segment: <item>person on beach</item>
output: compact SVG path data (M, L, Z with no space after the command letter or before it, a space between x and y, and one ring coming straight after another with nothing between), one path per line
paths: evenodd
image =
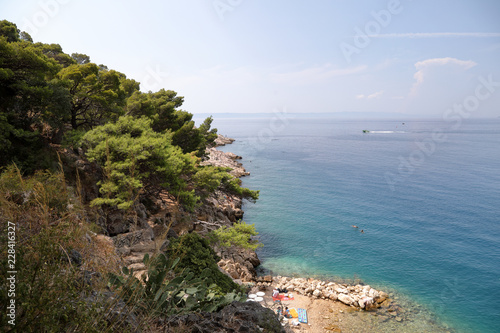
M287 306L285 309L285 314L283 315L287 318L292 318L292 317L288 308Z

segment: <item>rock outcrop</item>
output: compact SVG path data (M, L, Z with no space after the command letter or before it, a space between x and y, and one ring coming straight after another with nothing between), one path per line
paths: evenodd
M218 135L214 142L215 143L215 147L221 146L225 146L226 144L230 144L234 142L235 140L235 139L224 136L220 134L218 134Z
M272 286L276 288L285 289L292 293L296 293L316 298L329 299L335 301L339 301L347 305L362 309L379 308L389 297L387 293L372 288L368 285L351 285L324 281L316 279L294 278L277 276L272 278L271 283L269 277L259 277L257 285Z
M222 258L218 263L219 267L228 273L233 279L237 279L243 282L250 282L255 280L257 272L256 271L256 267L260 265L260 261L257 256L255 252L247 249L219 249L218 255Z
M210 194L204 201L204 202L196 211L197 221L195 221L196 229L197 231L212 230L224 225L229 226L243 218L242 203L241 197L220 191L216 191Z
M170 317L166 323L165 332L188 332L204 333L227 332L271 333L286 332L279 322L278 318L273 311L254 302L248 302L244 303L234 302L215 313L195 313L186 315Z
M147 272L143 260L146 254L150 255L165 250L171 239L188 232L198 232L202 234L224 226L230 226L243 218L242 197L219 190L209 195L193 213L184 210L173 196L164 190L159 193L142 193L140 201L128 212L106 208L100 208L91 212L101 229L102 234L96 236L111 247L123 265L134 271L135 277L140 277ZM275 314L257 303L239 303L235 302L216 313L198 313L164 319L160 325L168 331L191 332L284 332ZM232 249L216 249L221 259L219 266L226 274L239 281L253 281L256 275L256 267L261 263L254 251L231 248ZM80 180L82 200L87 203L99 196L97 183L102 177L102 171L97 165L86 160L82 151L64 150L63 157L68 161L68 165L76 166L78 174L75 178ZM242 158L232 153L222 152L213 147L207 149L207 158L202 164L231 168L231 176L241 177L249 174L238 161ZM139 327L136 316L126 309L122 300L118 299L118 304L107 314L113 321L120 320L134 331ZM219 146L232 143L233 139L219 136L215 143ZM112 299L117 296L106 293L98 297Z
M219 167L231 168L230 174L237 178L248 175L250 174L245 170L240 162L236 161L242 158L241 157L232 153L228 152L223 152L214 148L208 148L207 151L208 155L208 159L202 162L201 165L213 165Z
M242 201L242 197L220 191L216 191L207 198L202 206L196 210L197 220L195 223L195 230L201 233L203 233L225 226L230 226L243 218ZM218 264L226 273L234 279L246 282L254 281L256 277L256 268L260 263L259 259L254 251L233 248L228 249L216 249L217 254L222 258ZM232 153L219 151L215 148L207 148L208 158L201 165L211 165L231 168L231 174L238 178L249 174L237 160L242 158ZM215 142L217 146L233 143L234 139L229 138L219 135Z
M155 196L145 194L141 202L135 205L133 211L127 213L116 209L98 209L96 219L107 239L114 244L116 251L121 257L124 265L133 270L137 276L143 275L146 268L143 263L143 258L145 254L151 255L166 248L171 238L193 231L203 234L223 226L230 226L243 218L242 200L240 196L218 190L209 195L193 213L186 212L177 202L176 198L164 190ZM255 253L251 251L236 249L217 250L222 259L218 266L235 279L243 281L252 281L256 276L256 268L260 263ZM82 195L87 203L98 196L97 184L101 173L96 164L86 161L81 151L64 150L63 155L71 164L76 166L82 183ZM249 174L237 160L242 158L232 153L220 151L214 147L206 149L208 158L201 164L232 168L231 174L235 177L240 177ZM215 142L218 147L231 143L235 140L219 135Z
M250 174L245 170L240 162L236 161L243 158L230 152L223 152L215 148L224 145L233 143L234 139L223 136L219 134L217 139L215 141L215 147L207 148L206 152L207 156L205 160L200 165L211 165L219 167L231 168L230 174L237 178L248 175Z

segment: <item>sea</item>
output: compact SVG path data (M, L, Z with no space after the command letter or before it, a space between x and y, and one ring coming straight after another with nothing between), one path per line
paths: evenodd
M235 143L220 148L242 156L241 162L251 175L243 178L243 186L261 191L257 203L246 202L243 206L245 223L255 224L259 239L265 245L257 252L262 263L260 271L286 276L319 277L339 281L360 282L388 292L409 310L421 324L412 326L415 332L432 332L431 326L442 327L444 332L500 332L500 119L456 119L452 120L403 118L377 120L361 119L353 120L330 117L298 115L277 112L269 115L214 117L213 125L222 134L236 139ZM400 331L396 328L381 326L374 331Z

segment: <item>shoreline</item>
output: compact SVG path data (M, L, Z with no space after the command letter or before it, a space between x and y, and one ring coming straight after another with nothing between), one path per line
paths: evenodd
M380 303L376 301L372 306L363 309L354 304L348 305L337 298L336 300L325 296L323 292L315 294L309 290L305 289L288 288L289 284L305 283L311 286L320 285L319 291L323 291L330 285L336 285L341 288L350 289L374 289L362 283L356 284L337 282L324 278L315 278L285 277L275 276L257 277L261 281L267 280L272 282L258 282L251 288L251 294L263 290L266 294L262 305L272 309L276 307L273 303L271 295L274 288L287 288L294 296L294 300L283 302L284 306L307 309L310 320L309 324L292 327L302 332L400 332L454 333L456 331L441 321L424 305L417 302L408 295L404 294L393 288L389 288L384 292L380 292L386 299L379 298Z
M302 324L293 327L293 331L308 332L351 332L374 331L379 332L392 331L421 332L424 328L425 332L452 332L454 331L437 322L435 318L427 318L433 315L421 305L409 298L407 304L399 304L398 300L397 291L387 292L376 290L362 283L356 284L332 281L325 277L317 278L270 276L257 276L256 270L252 281L242 282L252 287L250 292L265 291L263 306L273 309L276 307L270 296L273 288L285 288L294 294L295 300L289 301L291 307L308 307L309 324ZM249 175L241 163L237 162L241 157L229 152L223 152L216 149L216 147L232 143L236 140L219 135L217 146L210 149L210 154L216 156L217 166L228 166L238 169L233 175L238 178ZM225 270L236 280L236 274L231 274L227 269L231 263L223 260L219 266ZM260 267L260 262L255 251L252 252L259 263L254 268ZM290 325L286 325L287 329L292 329Z

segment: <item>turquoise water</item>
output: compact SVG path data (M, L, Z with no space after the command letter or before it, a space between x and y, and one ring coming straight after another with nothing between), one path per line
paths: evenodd
M500 332L500 174L500 120L479 120L463 122L459 125L436 121L353 121L326 119L289 119L285 121L273 119L215 119L214 124L220 132L236 139L235 143L222 149L244 156L242 162L251 175L244 178L244 186L261 191L259 202L244 205L246 223L255 223L265 247L258 253L264 268L283 275L320 275L348 279L359 279L371 285L395 289L430 309L439 319L459 332ZM372 132L363 133L364 128Z

